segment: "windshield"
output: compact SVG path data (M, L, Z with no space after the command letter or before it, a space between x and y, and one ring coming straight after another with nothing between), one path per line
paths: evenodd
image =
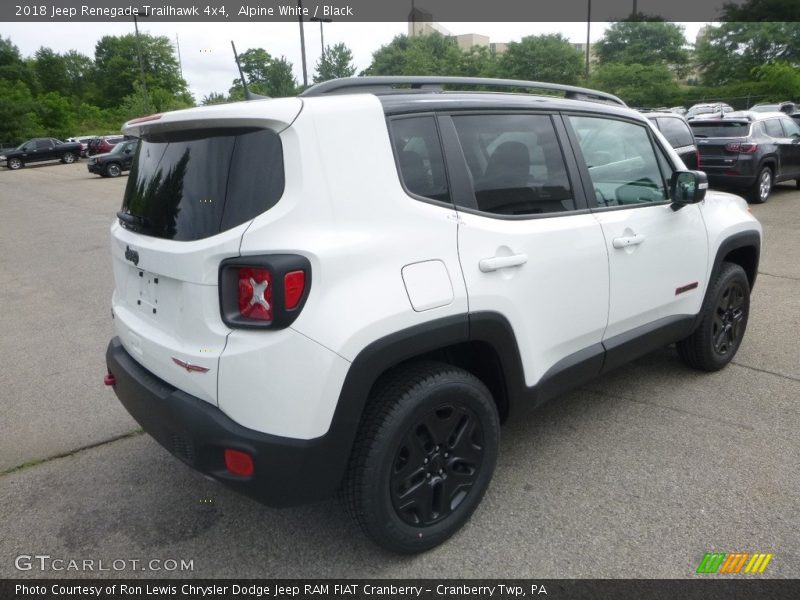
M272 130L251 128L223 129L186 131L146 136L140 141L127 184L120 219L122 226L146 235L181 241L188 241L206 238L244 223L274 206L282 195L284 186L284 168L281 140Z

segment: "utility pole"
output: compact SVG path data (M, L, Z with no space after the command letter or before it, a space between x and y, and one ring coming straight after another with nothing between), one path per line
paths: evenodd
M590 68L590 34L591 12L591 0L588 0L587 15L587 35L586 39L585 62L585 74L588 80Z
M179 42L179 38L177 32L176 33L176 46L178 55L179 63L179 69L181 78L183 78L182 69L182 62L180 48Z
M150 113L149 102L149 96L147 90L145 75L143 64L137 18L134 13L133 17L135 28L135 32L137 52L141 81L142 89L144 97L146 112Z
M301 54L302 61L303 83L304 87L308 87L308 82L306 56L304 34L303 13L302 0L297 0L298 12L298 18L300 30Z

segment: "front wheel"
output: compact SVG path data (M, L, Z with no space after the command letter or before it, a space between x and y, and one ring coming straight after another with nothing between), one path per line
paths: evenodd
M23 162L18 158L11 158L7 160L7 167L12 170L16 170L19 169L23 166Z
M677 344L677 350L684 362L691 367L706 371L717 371L727 365L734 357L742 341L748 321L750 301L750 286L746 275L741 266L731 263L722 263L721 269L708 294L702 311L700 324L694 333Z
M446 364L427 362L400 367L382 381L371 399L355 445L342 491L348 510L363 531L377 544L391 551L408 554L425 551L443 542L461 528L481 501L493 474L499 443L499 418L491 393L481 381L467 371Z
M773 174L770 167L765 166L760 170L758 177L750 189L748 196L749 202L759 204L764 203L767 201L773 185Z
M121 170L120 166L116 163L109 163L105 169L105 175L109 177L117 177L121 174Z

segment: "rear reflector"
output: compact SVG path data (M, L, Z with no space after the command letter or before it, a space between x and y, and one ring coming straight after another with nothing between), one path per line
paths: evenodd
M242 317L253 320L264 321L272 321L273 317L272 300L272 276L269 270L257 268L240 268L238 278L238 300L239 312Z
M226 469L231 473L235 475L246 477L252 476L254 472L254 464L251 455L245 452L233 449L224 449L224 457Z
M299 270L288 272L284 277L284 303L287 310L295 309L298 305L303 294L305 286L305 272Z
M106 386L112 386L116 384L115 376L113 374L109 372L104 376L104 380L103 381Z

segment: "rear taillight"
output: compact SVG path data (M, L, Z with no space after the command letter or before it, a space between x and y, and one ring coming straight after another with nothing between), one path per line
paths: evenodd
M297 255L265 255L225 259L220 266L219 290L222 321L231 328L261 328L280 329L290 325L301 311L308 296L311 283L311 266L307 258Z
M272 321L273 317L272 300L272 276L269 270L256 268L239 268L238 273L238 299L239 313L243 318L261 321Z
M753 143L748 143L732 142L725 145L725 150L731 152L737 152L743 154L752 154L756 152L758 148L758 145Z

